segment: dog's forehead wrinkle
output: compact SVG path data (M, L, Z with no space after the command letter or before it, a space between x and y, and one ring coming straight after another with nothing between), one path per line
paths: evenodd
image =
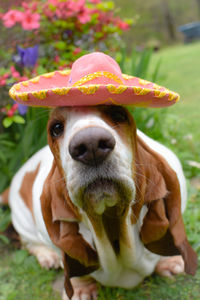
M98 111L86 109L85 110L83 109L71 109L68 114L68 130L73 130L73 128L77 126L77 127L82 125L83 121L85 123L90 123L90 124L96 121L100 115L100 114Z
M81 108L83 109L71 109L68 114L66 125L66 140L69 142L76 133L81 129L94 126L95 127L101 127L109 131L117 141L118 143L121 142L118 134L115 129L115 125L109 124L103 119L102 120L101 112L100 110L96 108L91 108L93 109L85 108L87 109Z

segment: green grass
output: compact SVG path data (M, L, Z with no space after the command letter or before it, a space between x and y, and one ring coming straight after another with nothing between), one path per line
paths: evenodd
M193 168L189 170L187 161L189 160L200 161L199 151L200 147L200 82L200 42L191 44L175 46L164 50L154 55L152 64L156 63L161 58L162 61L160 69L160 75L158 78L158 83L167 87L179 93L181 97L179 102L173 106L167 109L166 119L162 121L166 123L165 127L165 131L167 134L166 144L174 150L180 158L182 162L187 175L191 176L192 175L198 176L200 172L198 169Z
M0 263L0 300L32 300L30 299L39 300L37 299L46 300L51 299L58 300L60 299L59 294L52 290L51 283L56 277L56 271L54 270L47 271L43 269L41 269L34 256L30 256L27 251L23 250L14 250L11 245L6 247L1 244L0 247L1 260Z
M169 113L163 114L164 118L163 120L164 126L163 139L179 156L183 162L186 173L190 171L190 174L198 175L199 171L188 166L187 160L195 160L199 161L200 137L200 132L199 128L200 122L200 107L199 103L200 99L200 43L186 45L182 45L166 49L154 55L153 60L154 65L162 56L162 63L158 80L158 84L163 84L169 88L178 92L181 94L181 101L172 107L167 109ZM0 300L19 300L36 299L44 300L48 299L55 300L59 300L59 295L52 288L52 283L62 271L50 271L42 270L34 257L29 255L26 251L16 249L12 243L6 245L0 239ZM180 300L199 300L200 290L200 266L197 273L194 277L187 275L178 276L174 281L164 279L154 275L147 279L134 290L99 288L99 300L163 300ZM200 244L199 240L200 234L200 191L193 189L189 196L190 200L184 218L189 239L200 258ZM4 213L0 211L0 221ZM153 129L149 129L150 134Z
M160 84L163 84L169 88L176 91L181 94L181 99L179 103L170 108L169 107L169 111L178 115L178 117L185 121L187 125L187 129L194 133L197 138L200 139L199 121L200 111L200 46L200 42L191 44L175 46L164 50L160 52L154 56L154 60L161 58L162 62L160 70L161 77L159 81Z

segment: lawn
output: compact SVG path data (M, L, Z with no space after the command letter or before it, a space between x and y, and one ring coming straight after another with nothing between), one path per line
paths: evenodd
M175 105L167 109L167 113L165 121L166 123L166 131L170 132L170 135L172 143L171 148L175 151L182 161L187 176L197 176L200 174L200 170L198 169L188 167L187 161L191 160L200 162L199 150L200 148L200 71L200 42L196 43L176 46L161 51L154 55L152 65L158 60L161 59L160 75L157 82L164 85L180 94L180 101ZM169 140L165 142L169 145Z
M200 129L199 131L200 122L199 118L200 114L200 49L200 42L197 43L189 44L182 46L175 46L161 51L154 55L154 60L161 58L160 78L158 80L160 84L164 84L169 88L178 92L181 96L180 102L176 105L170 108L169 107L169 112L177 115L180 119L184 121L186 125L186 130L190 133L194 134L195 140L200 140Z
M170 137L165 142L174 149L181 159L184 165L187 174L197 176L199 170L188 165L187 160L194 160L199 161L200 137L200 105L198 105L198 100L200 103L200 78L199 74L200 70L200 42L188 45L182 45L165 49L154 55L152 64L156 64L157 60L161 57L162 61L158 83L163 84L169 88L178 92L181 94L181 101L173 107L169 108L164 120L166 133L164 137ZM44 300L48 299L55 300L59 299L59 294L52 289L52 283L63 272L52 270L50 271L42 270L34 257L29 255L26 251L17 249L13 243L6 245L0 240L0 300L18 300L37 299ZM167 299L180 300L199 300L200 290L200 267L195 277L183 275L178 277L174 280L164 279L154 275L147 279L136 289L129 291L121 289L99 288L99 300L158 300ZM200 259L200 244L199 240L200 234L200 190L190 187L189 192L189 201L187 210L184 216L189 239L193 246L198 252ZM0 219L4 213L0 211Z

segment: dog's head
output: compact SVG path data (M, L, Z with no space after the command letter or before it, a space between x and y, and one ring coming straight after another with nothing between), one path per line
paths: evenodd
M118 207L117 213L122 214L125 208L129 206L134 200L135 196L134 170L135 150L135 124L130 114L125 108L118 106L99 106L101 107L73 108L56 108L51 115L48 125L48 141L57 163L64 178L69 196L73 204L78 208L79 212L101 215L109 208L114 206Z

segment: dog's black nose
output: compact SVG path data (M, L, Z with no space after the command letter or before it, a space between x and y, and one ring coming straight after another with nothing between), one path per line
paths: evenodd
M87 165L93 166L97 166L99 164L103 162L110 152L114 149L115 145L115 140L111 133L105 129L100 127L89 127L79 131L79 132L74 135L70 142L69 147L69 152L72 158L83 163Z

